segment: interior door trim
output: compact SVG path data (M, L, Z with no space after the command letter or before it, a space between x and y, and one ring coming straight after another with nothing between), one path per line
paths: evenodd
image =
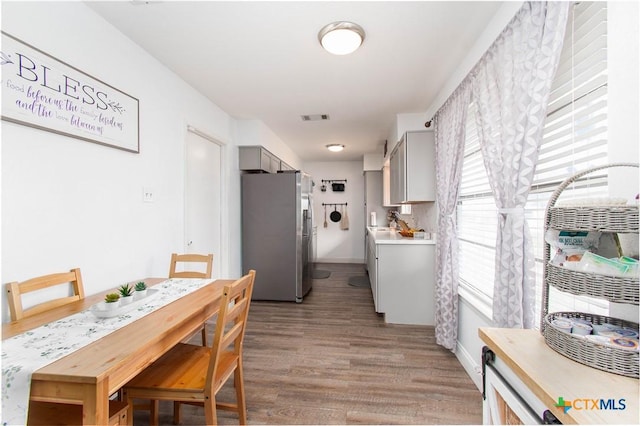
M230 267L231 260L229 256L230 251L230 232L229 227L225 227L223 223L229 223L229 207L222 208L230 204L224 200L229 200L229 184L227 159L227 144L221 140L187 123L186 128L187 132L192 133L220 147L220 162L219 166L220 174L220 198L221 202L220 207L220 253L215 254L216 260L216 267L220 272L217 276L228 276ZM185 136L184 143L184 191L183 195L184 199L184 209L186 209L186 204L187 189L186 191L187 158L186 154L187 146L187 141ZM185 250L187 249L186 244L186 234L187 226L185 213L183 228L183 241L185 241Z

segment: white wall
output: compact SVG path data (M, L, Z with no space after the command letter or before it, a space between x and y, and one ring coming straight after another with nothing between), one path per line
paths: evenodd
M481 35L452 75L450 79L446 82L438 94L435 101L428 107L425 114L426 120L431 120L438 110L466 77L479 60L493 43L506 26L515 15L518 10L522 7L523 1L507 1L502 4Z
M236 120L235 133L235 139L238 146L245 145L260 145L262 146L295 169L301 169L301 162L298 156L269 128L265 124L259 120Z
M383 159L388 159L391 152L403 136L405 132L416 130L425 130L425 123L432 117L428 117L423 111L419 113L402 113L396 115L396 119L391 129L390 128L389 138L387 142L387 156Z
M183 250L184 144L187 125L191 125L227 144L225 153L228 166L223 180L228 189L229 198L222 215L231 236L240 236L240 223L229 218L240 217L238 156L232 138L233 119L201 95L107 23L82 2L2 2L2 29L8 33L139 99L140 111L140 154L134 154L2 121L2 284L80 266L87 294L94 294L127 281L150 276L166 276L170 252ZM217 266L225 277L241 274L239 238L230 238L227 246L230 262ZM142 203L142 187L153 187L155 194L155 203ZM3 291L3 322L8 319Z
M488 317L486 313L480 311L466 298L460 296L458 299L459 317L458 332L458 341L455 353L458 359L476 385L478 389L482 390L481 371L481 352L484 345L478 334L478 328L492 326L492 320Z
M303 169L312 176L315 185L313 193L314 213L315 223L317 227L316 261L322 263L364 263L364 186L363 165L362 161L337 161L335 162L304 162ZM344 203L348 203L349 230L341 230L339 224L331 221L329 216L332 209L327 208L327 216L328 228L323 228L324 216L324 208L321 203ZM327 180L347 180L344 192L333 192L329 184L325 193L320 190L322 179Z
M379 150L380 152L364 154L363 159L363 171L381 171L383 167L384 159L382 155L382 150Z

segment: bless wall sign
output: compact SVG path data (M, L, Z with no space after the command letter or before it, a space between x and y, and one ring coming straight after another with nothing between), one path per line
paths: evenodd
M35 48L8 34L2 32L0 59L2 70L2 119L8 121L132 152L139 153L139 103L137 99Z

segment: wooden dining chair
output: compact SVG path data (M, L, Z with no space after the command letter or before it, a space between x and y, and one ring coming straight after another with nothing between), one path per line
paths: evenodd
M182 254L172 253L170 265L169 278L212 278L213 258L213 254L201 255L203 254ZM201 269L205 271L184 270L184 266L181 265L188 263L191 268L195 262L196 263L203 264ZM207 347L207 335L206 322L205 322L201 331L202 345Z
M212 274L213 260L213 254L204 255L200 254L181 254L173 253L171 257L170 269L169 274L169 278L211 278ZM186 263L202 263L205 269L203 272L190 270L184 270L178 271L178 264L183 264Z
M129 418L133 416L133 398L176 401L174 412L174 423L180 423L180 402L196 405L204 406L206 424L211 425L217 424L216 408L238 412L240 424L246 424L247 419L243 372L243 342L255 276L255 271L251 270L248 274L223 289L212 347L202 346L180 343L124 386L123 391L125 399L129 405ZM237 398L235 404L216 402L216 394L232 375ZM151 424L158 424L157 410L152 410Z
M10 310L11 320L16 321L54 308L60 306L80 300L85 298L82 279L80 269L76 268L68 272L50 274L34 278L21 282L11 282L6 284L7 298ZM54 299L41 303L27 309L23 308L22 299L22 295L28 293L67 283L70 284L73 290L73 295Z
M80 268L76 268L68 272L51 274L34 278L21 282L11 282L6 285L11 318L14 322L57 307L80 300L84 298L84 290ZM82 405L76 405L50 402L30 401L28 410L27 425L82 425ZM49 300L27 309L23 307L21 295L60 285L69 284L73 290L73 295ZM122 401L109 401L109 425L124 425L128 424L126 415L128 410L126 402Z

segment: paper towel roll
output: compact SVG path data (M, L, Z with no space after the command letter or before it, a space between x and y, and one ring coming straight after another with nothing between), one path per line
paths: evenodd
M371 212L370 215L370 226L374 227L377 226L376 212Z

